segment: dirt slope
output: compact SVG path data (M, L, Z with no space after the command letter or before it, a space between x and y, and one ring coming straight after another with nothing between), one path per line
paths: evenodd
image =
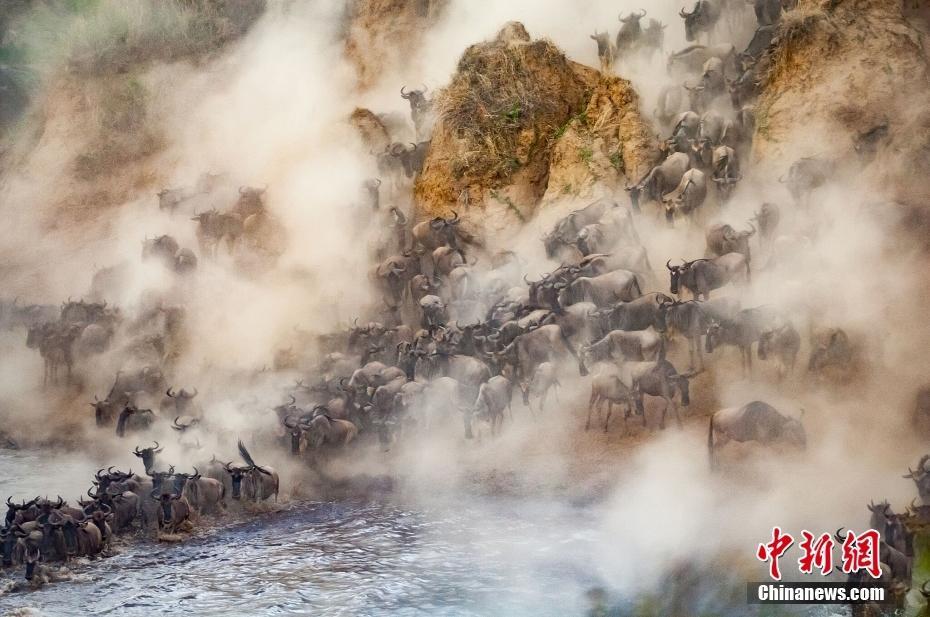
M763 92L757 106L756 158L782 162L785 168L797 154L830 156L842 159L858 159L865 163L865 177L872 186L884 188L889 199L915 208L930 201L930 105L930 74L925 37L917 26L925 25L921 11L909 11L906 18L899 0L802 0L800 8L787 14L769 56L770 65L762 82ZM808 152L786 152L787 144L808 142ZM829 135L829 144L820 138L820 134ZM864 141L872 130L872 144ZM818 136L805 140L805 134Z

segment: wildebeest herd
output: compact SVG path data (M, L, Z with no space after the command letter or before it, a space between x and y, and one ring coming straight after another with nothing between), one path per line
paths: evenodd
M241 440L237 446L245 465L212 459L192 468L194 473L181 473L170 464L166 469L158 457L162 450L158 443L143 449L136 447L134 453L143 463L144 475L120 471L110 467L96 472L86 499L80 497L74 505L61 498L36 497L16 503L9 497L6 502L7 512L0 533L3 568L24 565L27 581L47 582L50 572L45 563L66 562L73 557L96 558L107 551L114 536L140 530L155 530L171 534L188 529L202 516L219 514L227 509L227 500L260 502L272 498L277 499L280 481L277 472L273 468L256 464Z
M584 430L596 424L608 433L615 405L646 427L649 403L662 406L656 425L663 430L669 413L681 427L694 380L729 347L738 350L743 376L754 380L753 358L772 367L777 382L795 376L804 337L790 316L772 306L743 306L742 302L764 255L769 268L778 267L779 247L797 239L782 233L782 208L766 201L743 226L714 222L739 189L754 130L753 101L770 42L789 1L755 0L758 31L743 53L728 44L711 44L723 15L741 10L743 1L699 0L690 12L682 10L688 40L707 39L668 57L669 72L684 82L663 91L654 117L667 136L658 149L663 159L618 195L606 195L560 217L542 237L540 250L554 267L529 274L526 258L512 251L488 252L457 212L420 221L400 207L381 204L399 196L422 168L430 142L392 143L371 162L382 177L366 180L361 192L380 235L373 244L370 281L378 300L349 327L312 336L313 362L283 353L272 370L301 378L271 403L275 425L266 427L279 447L313 465L374 442L386 449L442 430L468 439L504 431L516 396L534 414L551 413L567 378L590 377ZM166 426L177 432L181 446L197 459L206 430L223 426L195 387L177 387L176 359L185 352L185 306L147 301L131 317L98 298L66 302L62 306L3 304L3 323L27 329L27 346L39 351L45 363L45 385L71 379L74 363L119 346L123 365L108 391L89 400L97 429L140 443ZM188 526L192 515L221 512L230 500L276 499L281 481L273 468L257 464L239 441L244 466L204 459L187 474L158 463L159 443L132 451L143 461L144 476L112 469L98 471L88 498L72 506L61 500L8 501L7 519L1 533L4 566L23 562L31 579L39 562L101 553L112 535L137 527L175 532ZM279 250L280 224L265 207L265 189L242 187L231 209L193 212L200 260L215 260L220 253L254 249L272 255ZM728 442L789 442L802 448L808 440L800 419L759 400L711 414L706 442L712 467L718 467L720 449ZM854 375L858 361L856 340L839 327L827 324L809 329L806 374L819 380ZM643 29L642 11L625 16L614 42L606 33L594 33L603 70L611 70L617 59L662 51L665 26L654 19ZM665 255L655 270L641 232L650 213L665 226L703 230L707 247L703 256ZM807 207L813 191L831 181L834 162L804 157L781 177L797 209ZM199 257L168 234L144 240L142 258L162 264L174 277L196 276ZM159 208L172 213L224 183L222 177L207 174L192 189L166 189L158 194ZM403 89L416 139L428 138L432 109L425 90Z

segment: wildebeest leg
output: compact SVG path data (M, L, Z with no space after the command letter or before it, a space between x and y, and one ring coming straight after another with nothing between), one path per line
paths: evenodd
M592 388L592 392L591 397L589 403L589 407L585 427L585 431L589 430L592 412L599 398L596 392Z
M604 424L604 432L607 433L608 429L609 421L612 414L612 408L614 403L611 399L607 399L607 412Z

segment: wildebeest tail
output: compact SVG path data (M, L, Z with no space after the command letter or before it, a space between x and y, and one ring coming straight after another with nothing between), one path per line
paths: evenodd
M258 467L250 455L250 454L241 440L239 440L237 445L240 455L247 464L252 467Z

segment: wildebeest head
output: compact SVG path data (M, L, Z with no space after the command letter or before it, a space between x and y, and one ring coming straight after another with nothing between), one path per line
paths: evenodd
M250 472L252 468L248 466L244 467L238 466L234 466L230 463L224 463L223 467L230 477L232 488L232 498L235 500L239 500L241 496L241 487L243 478Z
M32 541L27 541L25 545L24 558L24 562L26 566L25 571L25 579L29 581L33 580L35 573L35 569L42 557L39 544Z
M296 456L300 454L301 443L304 433L307 429L307 427L302 418L300 419L296 419L292 416L288 416L283 419L283 424L288 430L290 436L291 446L291 453Z
M631 13L625 17L623 17L622 13L618 15L618 20L625 24L632 23L639 24L639 22L647 13L644 9L639 13Z
M425 85L420 89L415 89L408 92L406 90L406 86L402 86L400 93L401 97L409 102L411 113L418 113L425 110L429 107L429 102L426 97L427 89Z
M183 433L200 422L198 419L185 416L182 420L181 416L176 416L172 424L172 429L179 431L181 433Z
M148 470L146 472L152 479L153 492L163 492L170 487L166 484L174 475L174 467L169 465L169 469L167 472L163 472Z
M31 520L34 515L35 506L38 498L33 499L27 502L25 500L18 504L13 503L11 497L7 497L6 504L8 508L5 519L5 526L8 528L16 522L21 522L25 520Z
M689 265L686 261L681 265L672 266L669 259L666 266L670 273L670 292L675 295L678 295L680 290L682 276L687 270Z
M679 16L684 19L686 38L687 42L693 42L696 38L699 32L708 28L714 22L714 9L708 0L698 0L690 13L686 12L683 8L679 12Z
M153 446L146 448L140 450L138 446L133 451L134 455L141 459L147 473L154 468L155 456L162 451L162 448L156 440Z
M590 35L590 38L596 42L598 49L598 56L603 57L607 55L610 49L609 34L607 31L600 33L595 30L594 34Z

